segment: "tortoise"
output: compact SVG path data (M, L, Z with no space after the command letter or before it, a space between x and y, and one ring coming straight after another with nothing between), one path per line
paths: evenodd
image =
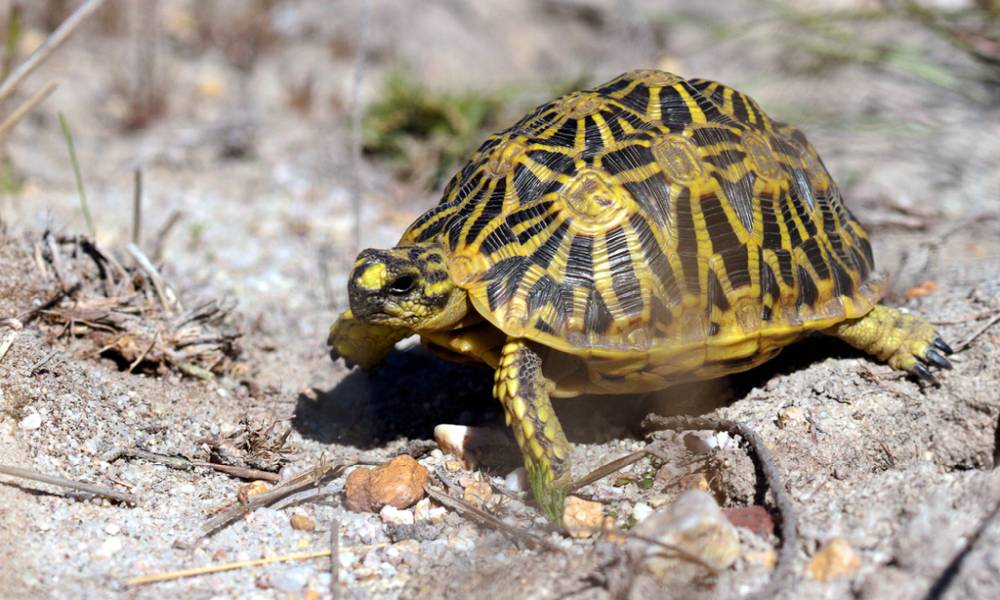
M482 362L495 370L494 393L519 444L536 502L549 518L559 523L571 478L570 447L549 398L643 392L747 370L776 356L783 347L814 331L832 335L893 367L934 382L930 367L949 368L950 349L926 320L879 303L886 281L875 269L869 237L846 206L824 163L799 129L768 117L751 97L719 82L642 69L540 105L512 126L488 138L446 186L440 202L409 226L394 249L366 249L357 256L348 284L349 306L330 331L331 356L368 369L378 363L397 341L416 333L430 350L449 358Z

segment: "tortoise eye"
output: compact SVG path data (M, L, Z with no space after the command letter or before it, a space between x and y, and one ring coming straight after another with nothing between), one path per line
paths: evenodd
M416 283L413 277L409 275L402 275L391 282L387 288L389 293L395 295L404 295L412 291Z

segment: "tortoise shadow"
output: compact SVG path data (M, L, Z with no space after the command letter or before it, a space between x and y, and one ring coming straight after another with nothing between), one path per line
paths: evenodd
M502 409L492 397L492 371L483 365L457 364L440 359L418 346L391 352L382 364L368 372L355 369L330 390L316 390L298 397L292 425L305 437L326 444L337 444L373 450L398 439L433 439L434 427L442 423L506 429ZM613 396L584 396L567 399L554 399L553 403L570 441L574 443L601 443L624 437L641 438L640 423L645 415L652 413L668 416L680 414L701 415L739 400L777 375L796 371L829 358L856 357L862 355L840 341L816 334L793 345L774 359L752 370L713 380L680 384L659 392Z

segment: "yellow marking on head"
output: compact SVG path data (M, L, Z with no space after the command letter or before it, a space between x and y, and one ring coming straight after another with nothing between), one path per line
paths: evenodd
M357 280L358 284L369 290L377 290L382 288L386 278L386 266L382 263L376 263L367 267Z

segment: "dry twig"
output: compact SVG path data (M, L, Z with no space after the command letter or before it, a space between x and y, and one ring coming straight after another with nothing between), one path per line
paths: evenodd
M977 321L1000 313L1000 307L997 307L972 314L962 318L946 320L938 320L930 321L934 326L962 324L973 321Z
M980 336L997 323L1000 322L1000 314L996 314L985 324L966 338L958 342L954 347L954 352L958 353L964 350L976 340Z
M238 505L231 508L219 515L210 519L203 524L202 533L189 544L193 546L204 537L211 535L240 518L247 511L252 511L263 506L268 506L294 493L314 485L318 485L330 478L339 477L351 465L347 464L335 465L324 461L313 468L296 476L266 492L249 497L246 506Z
M610 462L594 470L571 484L570 491L575 491L599 480L617 471L638 461L647 456L651 456L653 454L645 449L630 454Z
M0 465L0 474L12 476L66 488L109 499L113 501L137 505L137 499L131 494L95 485L44 474L22 468Z
M426 485L425 490L431 499L480 525L505 533L515 539L523 542L529 546L554 552L563 553L562 548L528 530L510 525L481 509L459 498L454 498L442 491Z
M42 64L75 32L77 28L103 4L105 0L88 0L54 31L40 47L33 52L31 56L8 76L0 86L0 103L2 103L15 92L23 80Z
M12 128L22 119L48 97L57 87L57 83L51 82L23 103L0 124L0 142L4 139L11 128Z
M181 456L174 456L154 453L138 449L117 449L103 455L100 459L106 462L113 462L121 458L136 458L164 465L170 468L181 470L190 470L197 467L211 469L228 474L241 479L250 480L262 480L272 482L277 482L281 479L276 473L204 461L193 461Z
M137 577L127 580L126 584L130 586L136 586L226 571L281 562L301 561L330 556L334 562L338 562L337 558L333 555L330 549L311 552L291 554L258 559L220 564ZM375 544L354 546L344 549L361 550L385 546L387 542L381 542Z

